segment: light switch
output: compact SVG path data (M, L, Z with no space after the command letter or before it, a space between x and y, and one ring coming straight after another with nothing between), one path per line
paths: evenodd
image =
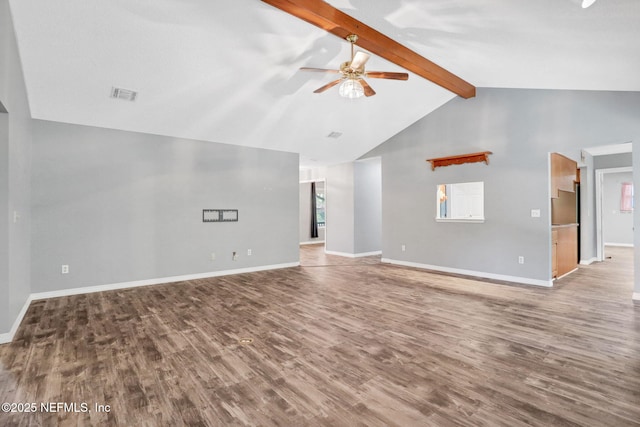
M531 217L534 218L539 218L541 216L541 212L540 209L532 209L531 212Z

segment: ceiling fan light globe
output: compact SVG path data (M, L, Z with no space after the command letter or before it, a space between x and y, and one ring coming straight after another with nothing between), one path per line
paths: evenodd
M343 97L352 99L357 98L364 96L364 89L362 85L358 80L354 79L347 79L339 86L339 94Z
M582 3L582 8L587 8L591 6L597 0L583 0Z

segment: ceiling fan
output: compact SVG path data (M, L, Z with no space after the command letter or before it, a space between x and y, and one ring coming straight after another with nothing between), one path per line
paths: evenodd
M341 96L349 98L358 98L364 95L368 97L377 94L364 79L364 77L399 80L408 80L409 74L407 73L372 71L365 71L365 65L371 55L362 51L354 52L358 36L354 34L346 36L346 40L350 42L351 46L351 60L346 62L342 63L339 70L304 67L300 70L309 71L343 74L340 78L329 83L315 90L314 93L321 93L336 85L341 83L339 90Z
M322 0L261 0L264 2L305 21L341 38L347 38L352 34L359 34L359 46L456 94L466 99L474 97L476 93L476 87L454 74L374 29L350 16ZM367 77L374 77L374 72L367 72ZM342 79L331 83L334 85L340 83ZM351 63L358 58L353 57ZM364 80L358 79L359 84ZM337 74L342 70L336 70Z

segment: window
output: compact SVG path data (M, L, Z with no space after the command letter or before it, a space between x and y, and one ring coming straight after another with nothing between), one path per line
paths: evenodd
M443 184L437 185L436 198L436 220L443 222L449 221L454 222L484 222L484 182L470 182L468 183Z
M318 227L325 227L325 195L323 189L318 189L316 192L316 215L317 223Z
M634 208L633 197L633 183L622 183L621 199L621 203L620 212L632 212Z

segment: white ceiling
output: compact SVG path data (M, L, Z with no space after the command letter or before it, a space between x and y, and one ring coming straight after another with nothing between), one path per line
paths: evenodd
M64 0L10 0L33 118L301 153L301 164L307 166L332 164L354 160L453 98L453 94L411 73L408 81L368 80L378 95L350 101L339 96L336 87L320 95L311 92L336 76L298 71L300 66L336 68L350 56L348 43L257 0ZM582 9L579 0L334 0L330 3L479 87L535 88L640 91L640 0L599 0L588 9ZM140 91L136 102L119 101L109 97L112 86ZM374 55L367 64L367 70L405 71ZM337 140L326 136L334 131L343 133Z

